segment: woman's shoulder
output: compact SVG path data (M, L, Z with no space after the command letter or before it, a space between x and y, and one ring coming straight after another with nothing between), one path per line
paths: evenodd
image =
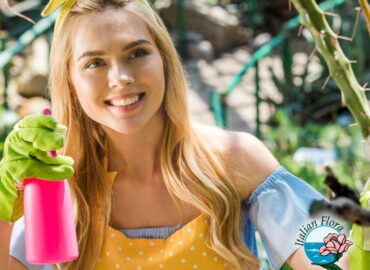
M231 178L235 181L235 185L240 195L242 200L248 198L252 191L279 167L280 165L278 161L260 139L250 133L246 132L227 130L202 124L198 126L206 133L208 138L213 141L213 145L217 145L218 151L228 171L233 174Z

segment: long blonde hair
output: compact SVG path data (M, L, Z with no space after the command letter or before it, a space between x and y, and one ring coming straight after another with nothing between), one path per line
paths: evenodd
M71 40L79 16L102 11L109 7L132 12L143 20L155 41L163 60L165 79L165 93L162 110L164 119L164 134L161 145L160 163L165 185L178 208L175 197L191 204L207 215L210 226L206 244L217 253L235 269L258 269L258 261L244 245L241 234L240 199L232 180L217 152L206 137L190 121L187 104L185 72L170 36L162 20L146 0L77 0L61 26L62 30L54 35L51 49L50 66L50 91L54 114L59 122L68 126L63 154L73 157L75 161L75 175L69 180L74 199L79 254L78 260L62 265L62 269L83 270L93 269L100 255L112 209L112 194L111 187L106 181L106 169L103 164L103 159L106 155L106 137L100 125L88 117L82 109L77 99L72 93L72 85L70 81L68 68L72 53Z

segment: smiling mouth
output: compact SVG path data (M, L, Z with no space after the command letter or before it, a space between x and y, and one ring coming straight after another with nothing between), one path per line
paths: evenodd
M111 102L113 101L104 101L105 104L112 107L129 107L136 104L137 103L138 103L142 100L145 95L145 93L142 93L138 94L138 100L130 104L121 104L117 105L117 104L115 105Z

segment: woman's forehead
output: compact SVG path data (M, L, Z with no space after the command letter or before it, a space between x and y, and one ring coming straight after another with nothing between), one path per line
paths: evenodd
M126 43L141 39L145 39L149 41L153 44L153 40L143 20L131 12L126 10L119 10L110 8L101 12L97 12L82 16L76 21L76 25L72 42L72 50L77 54L81 53L81 50L85 50L86 48L104 46L108 43L117 40Z

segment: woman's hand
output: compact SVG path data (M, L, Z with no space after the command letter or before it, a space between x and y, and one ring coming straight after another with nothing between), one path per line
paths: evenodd
M19 191L16 189L21 189L23 179L35 177L46 180L61 180L70 178L74 174L73 165L75 161L70 157L59 155L56 157L51 157L49 152L55 150L62 148L64 145L64 135L67 127L58 124L52 116L46 115L29 115L16 124L13 130L8 136L5 141L4 148L4 156L0 163L0 200L2 203L0 210L0 219L13 222L17 219L14 216L14 206L17 200Z

